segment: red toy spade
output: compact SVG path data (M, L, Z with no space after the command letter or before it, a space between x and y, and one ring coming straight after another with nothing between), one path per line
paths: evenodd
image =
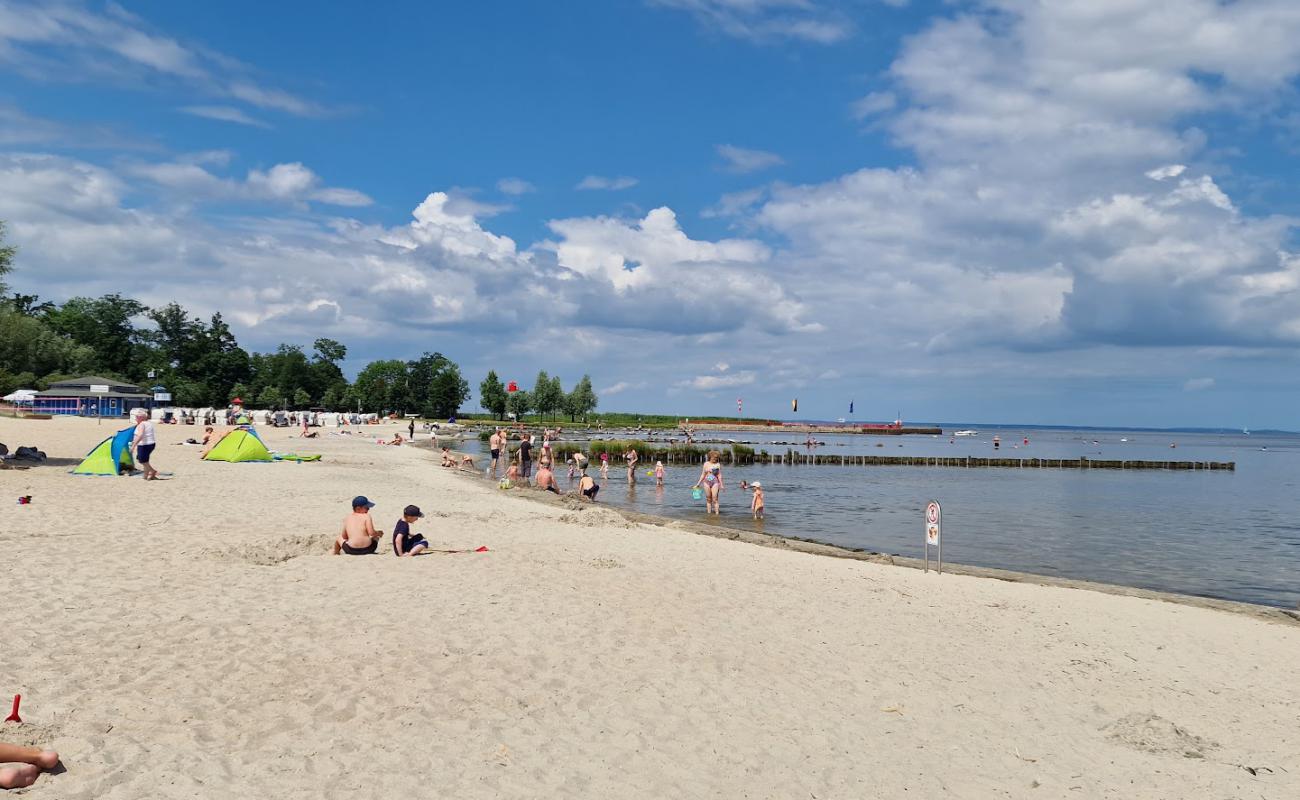
M16 722L21 723L22 721L19 715L19 709L22 695L16 694L13 699L12 709L10 715L3 721L10 722Z
M482 546L478 548L473 552L488 552L488 547L486 546Z

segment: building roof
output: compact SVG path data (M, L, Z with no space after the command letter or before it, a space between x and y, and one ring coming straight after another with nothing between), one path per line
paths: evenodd
M153 398L151 394L136 392L111 391L107 393L98 393L76 389L60 389L53 388L36 394L36 399L81 398L113 398L124 399L128 398L149 400Z
M120 381L96 376L86 376L62 381L52 382L47 392L60 392L64 397L67 390L78 390L89 393L91 386L100 385L107 385L111 394L120 394L141 393L140 387Z

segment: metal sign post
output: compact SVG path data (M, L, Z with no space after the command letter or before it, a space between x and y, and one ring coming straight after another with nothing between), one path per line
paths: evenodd
M105 394L109 392L110 388L108 385L90 385L89 392L97 394ZM97 426L102 424L102 397L95 397L96 406Z
M930 549L933 545L937 550L937 573L942 574L942 554L941 535L942 511L940 503L932 500L928 502L925 511L925 534L924 539L925 561L925 572L929 570Z

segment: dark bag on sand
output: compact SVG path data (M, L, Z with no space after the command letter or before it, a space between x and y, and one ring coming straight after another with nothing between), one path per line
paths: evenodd
M14 451L13 458L20 460L27 460L39 462L46 460L46 454L35 447L28 447L20 446Z

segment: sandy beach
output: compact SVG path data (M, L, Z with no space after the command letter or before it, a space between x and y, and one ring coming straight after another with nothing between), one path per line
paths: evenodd
M0 658L0 702L21 692L25 724L0 723L0 739L58 749L67 768L11 795L38 798L418 797L767 798L957 797L1288 798L1300 796L1300 625L1176 602L837 559L633 522L606 508L544 504L440 468L429 449L374 445L397 425L367 429L372 435L295 440L290 429L261 431L273 449L324 454L321 463L232 464L201 462L196 447L173 446L202 428L161 425L155 463L169 481L68 476L84 452L124 422L0 420L0 441L46 450L49 463L0 475L0 608L5 609ZM330 557L328 547L354 494L370 496L378 528L389 532L405 504L418 504L428 515L417 527L436 548L490 551L394 559L386 536L376 557Z

